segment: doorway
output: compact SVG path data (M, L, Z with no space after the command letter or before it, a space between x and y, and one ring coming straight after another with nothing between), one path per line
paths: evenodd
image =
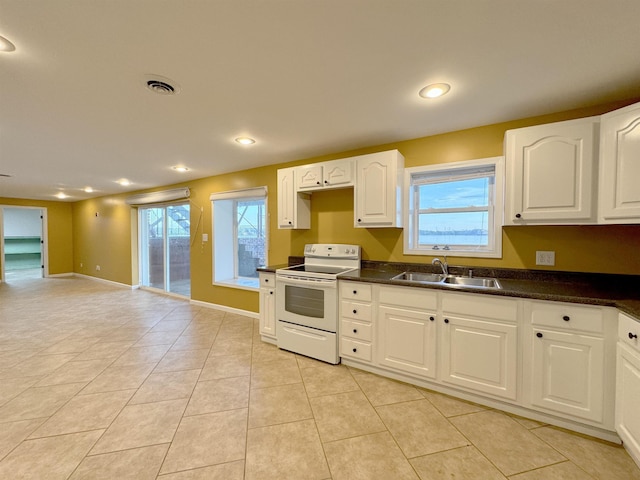
M139 208L140 274L140 286L161 290L190 298L190 203L183 203L173 205L143 207Z
M25 279L43 278L46 274L46 250L45 246L46 236L46 209L31 207L5 206L0 208L0 227L1 239L0 252L2 256L2 264L1 279L6 282L10 282Z

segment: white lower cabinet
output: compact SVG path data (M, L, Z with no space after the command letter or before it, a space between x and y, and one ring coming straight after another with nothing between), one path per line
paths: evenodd
M340 281L340 356L351 358L363 362L371 363L373 359L372 354L373 331L372 322L372 286L364 283Z
M518 353L518 300L486 298L471 294L443 294L443 312L441 344L441 373L443 382L514 401L517 395Z
M567 415L599 424L611 424L610 412L612 408L611 384L607 386L605 372L608 367L613 368L614 340L611 329L616 320L605 322L605 309L599 307L579 306L557 302L533 302L527 302L527 310L530 321L525 335L530 348L529 376L531 405L543 409Z
M263 339L267 341L275 342L276 336L276 313L275 290L275 274L271 273L265 273L259 272L260 281L259 300L259 311L260 333Z
M615 427L623 442L625 447L637 464L640 465L640 343L638 339L640 335L640 323L623 314L620 314L619 323L619 331L617 351L616 398L615 421Z

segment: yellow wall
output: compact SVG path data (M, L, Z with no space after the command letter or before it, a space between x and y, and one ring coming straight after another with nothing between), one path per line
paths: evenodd
M271 265L286 263L289 255L302 255L304 243L319 242L353 243L363 246L363 259L420 263L431 262L432 256L405 256L402 252L402 229L357 229L353 227L353 189L318 192L312 194L311 229L294 231L277 229L276 172L279 168L398 148L404 156L406 167L449 162L502 155L504 132L508 129L600 114L633 102L629 101L614 104L520 120L361 149L207 178L159 188L154 190L183 186L190 187L192 238L191 261L192 299L252 311L258 311L258 295L254 292L212 285L212 266L211 243L201 243L202 233L207 233L211 239L211 193L266 185L268 189L269 243L268 261ZM449 257L449 264L456 265L541 269L565 271L640 274L640 225L625 226L576 226L504 227L503 232L503 259L481 259ZM137 268L135 247L136 211L123 203L127 195L116 195L73 203L73 271L126 284L137 284ZM535 250L554 250L556 254L556 267L540 267L535 265ZM51 256L65 256L55 250ZM101 265L101 272L95 272L95 265Z
M5 198L0 197L0 205L7 206L23 206L43 208L47 208L48 249L49 275L69 273L73 272L73 248L72 225L72 207L71 203ZM0 258L0 265L4 259Z

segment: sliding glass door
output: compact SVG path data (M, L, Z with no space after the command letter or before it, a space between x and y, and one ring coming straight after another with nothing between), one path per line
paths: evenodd
M140 264L140 282L142 286L158 289L190 297L190 234L189 203L166 206L160 206L140 208L139 212Z

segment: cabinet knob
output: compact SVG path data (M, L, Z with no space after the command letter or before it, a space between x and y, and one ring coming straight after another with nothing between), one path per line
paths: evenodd
M316 184L319 185L322 183L319 181L317 181Z
M448 324L449 323L449 319L445 318L444 320L445 321L443 322Z
M269 281L269 279L265 279L265 283L268 283Z
M541 332L537 332L539 333L536 333L536 336L539 338L543 338L543 334Z
M357 314L357 310L355 309L351 312L353 312L353 314Z
M436 319L432 316L429 317L430 321L434 321Z
M358 217L357 222L361 222L361 219L359 218Z
M271 294L269 295L273 295L274 292L272 291L268 292Z
M330 183L326 180L323 182L326 184Z
M291 225L292 225L292 221L289 221L288 224Z
M565 321L570 321L570 317L566 315L561 318Z
M354 334L357 333L357 329L353 329L353 332Z
M638 337L638 335L636 334L631 333L633 332L629 332L628 335L629 339L637 339Z
M521 214L519 213L518 213L514 216L519 219L520 217L521 219Z
M357 352L357 348L353 348L352 350L355 354Z
M353 290L353 294L356 295L357 294L357 290Z

